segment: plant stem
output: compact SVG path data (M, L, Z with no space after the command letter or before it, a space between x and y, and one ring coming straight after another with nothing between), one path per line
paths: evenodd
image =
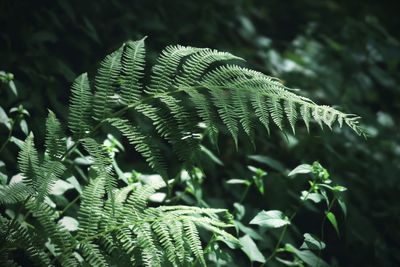
M263 266L275 256L280 246L287 231L289 224L286 224L283 229L278 239L278 241L272 253L266 260L267 261L260 266ZM298 205L292 215L290 216L289 220L290 224L294 218L299 210L307 199L308 195L314 190L314 187L311 187L307 192L307 193Z
M6 140L2 145L0 149L0 154L9 142L11 138L14 125L14 121L12 120L10 124L11 124L11 126Z

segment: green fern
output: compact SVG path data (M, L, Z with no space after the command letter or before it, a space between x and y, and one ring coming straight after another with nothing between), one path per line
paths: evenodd
M198 155L205 134L216 147L221 132L228 131L237 146L242 128L253 144L258 124L264 126L269 134L272 122L283 132L289 124L294 133L298 119L303 119L308 131L312 120L332 128L336 122L341 127L345 123L358 134L363 134L356 116L346 114L331 107L318 105L306 98L295 94L286 88L279 80L234 64L242 59L229 53L209 49L179 46L169 46L161 54L150 76L149 84L144 83L145 48L143 40L128 42L103 60L94 79L94 87L86 73L78 77L72 85L68 126L75 141L68 146L60 123L53 112L49 111L46 124L45 153L39 155L35 146L32 132L26 139L18 156L19 169L23 178L21 182L0 186L0 204L5 205L18 205L28 223L21 224L16 216L10 220L0 216L0 237L8 246L22 248L34 263L47 266L55 265L70 266L86 265L93 266L110 266L115 258L132 266L183 266L191 264L207 265L202 242L199 235L199 228L206 229L223 241L237 243L237 239L227 231L231 224L221 219L227 210L182 206L169 206L149 207L149 198L157 191L170 186L169 174L163 149L156 140L160 138L166 142L185 168L200 164ZM149 166L161 175L164 181L157 184L132 183L119 189L112 159L95 134L106 125L114 126L146 160ZM59 223L65 210L60 212L49 196L53 184L59 179L65 178L73 151L82 156L88 155L91 163L87 170L81 172L87 183L79 197L78 230L71 233ZM6 249L0 249L0 264L14 266L12 252ZM141 129L135 122L138 117L144 117L152 121L152 129ZM43 239L29 229L32 223L33 228L43 233ZM206 124L206 132L200 124Z

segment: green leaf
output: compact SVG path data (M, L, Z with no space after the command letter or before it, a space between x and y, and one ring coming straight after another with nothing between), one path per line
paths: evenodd
M315 236L308 233L306 233L302 236L304 236L304 241L300 248L302 249L319 250L323 250L326 246L326 244Z
M338 235L339 235L339 230L337 222L336 217L332 212L328 212L326 215L327 218L330 222L334 228Z
M64 194L67 190L74 188L74 186L73 185L69 183L64 181L65 180L58 179L54 184L51 189L50 192L51 195L55 195L59 196Z
M247 180L239 179L230 179L225 182L228 184L243 184L248 186L252 183Z
M2 107L0 105L0 124L2 124L6 125L9 130L10 128L9 118L8 116Z
M251 155L247 157L257 162L265 164L279 172L285 172L286 169L282 163L270 157L261 155Z
M28 127L26 122L24 119L20 121L20 127L22 131L25 135L28 135L29 133Z
M255 262L259 262L264 263L266 262L265 258L259 250L257 246L253 240L248 235L242 236L244 237L239 238L240 243L242 247L241 248L244 253L249 257L250 261Z
M202 145L201 144L200 148L203 153L210 158L213 162L217 164L217 165L224 166L223 162L211 151Z
M16 87L14 81L10 80L12 81L9 81L9 84L8 84L11 90L15 96L18 96L18 92Z
M256 240L263 241L264 239L258 232L251 228L246 226L239 221L235 220L234 223L235 226L237 230L239 230L245 234L249 236L254 240Z
M312 171L312 166L308 164L303 164L298 166L289 173L288 176L293 176L297 174L302 174L311 173Z
M299 250L290 244L286 244L285 246L285 250L288 252L292 253L302 260L303 262L312 267L328 267L329 265L323 260L317 256L312 252L308 250Z
M338 198L338 202L342 210L345 217L347 216L347 208L346 204L342 198Z
M333 191L338 192L342 192L347 191L347 188L343 186L338 185L333 187Z
M324 200L324 196L318 193L310 193L307 191L302 191L301 194L302 194L300 198L304 201L309 200L314 201L312 202L318 203Z
M279 228L284 226L290 224L290 221L288 217L284 215L281 211L275 210L272 210L268 211L262 211L257 214L250 222L250 224L255 224L263 227L272 228Z
M236 203L233 204L233 205L235 209L236 212L237 210L236 217L240 220L241 220L245 214L245 207L241 204L236 202Z

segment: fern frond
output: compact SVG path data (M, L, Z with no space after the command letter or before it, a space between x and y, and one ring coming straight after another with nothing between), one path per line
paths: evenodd
M255 91L252 95L251 101L253 108L255 111L255 115L264 126L269 134L270 134L270 130L269 125L270 121L269 120L269 112L267 107L265 104L265 100L264 95L259 92L260 91Z
M191 99L191 101L194 105L197 111L198 116L201 118L206 125L208 134L213 145L218 146L218 136L219 132L217 120L216 115L213 109L213 107L208 100L206 96L194 89L189 89L185 92L187 92Z
M266 99L265 105L268 107L268 111L274 123L283 131L283 118L285 114L291 126L294 130L294 125L297 118L298 108L308 129L309 119L308 111L312 114L314 118L320 125L324 124L331 127L336 120L341 127L343 121L358 134L362 134L362 130L358 124L359 117L354 116L343 113L328 106L321 106L313 102L309 99L295 94L287 90L278 80L265 75L259 72L232 65L228 65L219 67L205 75L200 84L211 90L215 88L241 89L242 91L246 91L248 95L259 94L263 95ZM261 110L260 108L256 109L256 116ZM253 100L253 107L256 106ZM281 107L283 103L285 108Z
M152 228L157 237L158 241L163 249L164 249L164 253L166 256L167 260L175 266L177 264L176 261L175 247L172 240L171 234L173 235L174 233L170 234L168 224L161 222L157 221L152 224Z
M181 101L170 95L164 95L158 99L168 108L167 115L169 112L172 116L171 120L172 119L177 123L178 129L174 129L178 136L178 138L172 141L173 148L181 160L186 162L190 164L193 163L193 158L196 154L196 153L200 148L199 144L199 140L194 138L197 134L198 131L196 122L190 118L192 117L184 106L180 103Z
M216 50L212 50L207 48L201 50L197 53L193 54L183 65L183 74L177 77L177 87L195 85L201 77L205 74L204 72L213 64L219 61L236 60L243 60L242 58L238 57L226 52L221 52Z
M116 89L118 85L118 80L120 75L121 69L121 59L123 46L119 49L107 56L103 60L100 64L100 67L97 74L95 78L95 86L96 92L94 98L93 106L94 116L98 121L104 119L109 116L112 108L112 98L116 92Z
M168 226L171 233L173 233L172 236L173 241L177 258L181 264L182 266L186 259L185 241L184 238L183 224L179 221L170 221L172 222L168 222Z
M132 126L128 120L118 118L114 118L108 120L110 124L117 128L129 141L135 148L146 160L151 168L152 168L163 177L166 179L167 175L165 160L162 155L158 147L155 146L154 142L151 137L142 133L138 127Z
M311 118L310 111L310 107L306 105L304 105L300 107L300 113L303 120L306 126L308 133L309 131L309 126L310 128L309 123Z
M82 244L82 242L79 246L79 248L82 252L83 257L86 261L85 262L91 266L108 267L109 265L106 261L104 257L102 252L101 252L96 244L88 243Z
M198 231L195 225L192 221L186 220L184 221L183 222L183 226L185 230L185 237L187 241L192 252L199 261L202 266L206 266L202 247Z
M57 160L61 159L65 149L64 135L62 131L61 125L59 121L51 110L49 110L49 113L46 122L46 134L45 143L48 154L51 160Z
M295 102L289 99L284 101L284 110L286 114L288 120L292 129L293 133L295 133L295 125L297 118L297 111Z
M90 87L88 77L86 72L77 77L72 85L71 94L69 108L69 116L68 125L70 129L75 135L78 139L83 136L90 131L91 127L91 120L92 102L93 98Z
M150 84L145 91L149 94L155 94L169 91L174 84L175 78L182 60L184 58L198 52L202 50L201 48L187 47L178 45L176 46L169 46L164 49L158 59L156 64L153 69L153 73L151 76Z
M121 86L121 97L125 104L129 105L136 102L140 100L142 92L142 84L140 81L144 75L145 56L145 52L144 41L146 37L138 41L130 41L125 44L124 50L122 56L122 70L121 77L122 81Z
M254 135L254 127L251 116L252 114L249 105L249 99L247 94L244 94L242 89L237 88L233 90L233 97L232 97L234 107L237 112L237 116L245 132L249 137L251 141L253 141Z
M63 266L78 266L77 261L73 254L73 250L69 249L74 246L74 242L72 237L70 233L64 228L55 222L58 218L58 214L49 206L43 202L38 202L33 200L26 203L26 207L39 222L43 228L45 233L50 240L50 242L54 245L57 258Z
M37 202L42 202L44 199L49 193L56 180L60 178L66 169L66 168L61 162L57 161L46 160L43 164L40 169L40 175L38 175L37 184L36 182L37 194Z
M218 88L211 89L211 94L213 98L212 100L214 105L218 108L218 113L225 126L226 126L231 135L234 140L236 147L238 146L238 123L236 117L235 110L233 106L232 102L228 93L223 90Z
M6 220L4 217L0 216L0 222L1 228L0 237L8 243L9 248L13 247L22 249L27 255L30 260L37 265L44 266L51 266L50 259L47 253L43 249L43 244L39 244L37 241L39 240L44 241L30 230L24 227L18 222L14 220L10 221ZM3 266L9 266L8 264ZM7 236L4 235L7 234Z
M29 186L34 186L38 178L39 164L38 154L34 142L34 138L31 132L26 139L18 156L18 160L19 168L24 178L23 182Z
M7 185L1 185L0 188L0 203L3 204L14 204L22 201L26 199L31 195L34 193L32 189L32 188L21 182L19 183L15 183Z
M181 128L175 118L171 111L174 107L172 106L168 108L160 106L161 107L156 108L150 104L141 104L136 107L136 111L142 114L151 120L156 130L160 136L168 141L176 155L183 161L190 161L193 153L188 149L188 144L191 147L195 147L195 144L193 144L192 140L185 140L188 135L190 139L190 128L188 133L182 132ZM164 101L170 101L171 99L167 100L167 97L164 97ZM171 101L169 104L174 105ZM174 112L178 112L176 109Z
M82 140L82 141L85 148L89 153L93 160L94 161L93 166L98 174L100 176L104 176L106 190L113 201L114 197L113 191L116 186L117 180L116 182L115 176L113 172L111 159L109 157L104 146L100 144L95 140L91 138L86 138Z
M90 181L89 185L85 188L82 194L81 198L82 200L78 214L78 218L79 224L78 234L77 239L82 240L94 236L97 232L99 221L101 220L103 205L103 199L105 192L105 175L100 173L99 173L98 177Z
M142 224L137 226L135 229L137 235L138 245L140 246L141 250L142 259L144 266L155 267L161 266L161 261L159 253L159 251L157 248L153 238L151 234L151 227L149 223L144 223Z
M147 184L143 185L139 185L133 193L129 197L127 201L126 207L130 208L129 209L141 212L147 207L147 205L149 197L155 193L157 189L163 186L163 184Z

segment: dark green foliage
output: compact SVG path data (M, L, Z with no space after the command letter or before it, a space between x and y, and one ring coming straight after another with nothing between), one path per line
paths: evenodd
M259 93L251 95L254 129L254 146L249 142L237 114L238 150L225 127L205 128L206 124L221 126L218 109L212 102L205 100L207 107L199 106L182 94L172 95L192 114L196 112L202 122L196 132L201 140L201 147L194 160L201 159L202 176L178 177L182 164L169 144L161 140L150 121L131 109L121 118L128 121L146 137L146 143L154 146L168 168L168 177L175 179L172 192L164 201L167 205L181 204L201 206L224 207L232 211L243 226L238 226L239 237L249 234L267 259L274 249L280 229L264 233L247 224L259 210L278 209L289 216L298 203L299 189L305 177L289 181L284 178L292 166L318 159L349 190L346 194L347 214L346 220L338 213L336 204L333 209L340 231L339 239L327 220L323 240L327 245L320 256L333 266L399 266L400 260L397 252L400 246L398 196L400 163L398 154L399 74L399 21L396 15L397 1L364 2L358 1L246 1L206 0L200 3L189 1L105 1L89 2L60 0L37 3L30 1L3 1L0 5L0 23L2 27L0 41L0 187L21 180L15 159L20 146L30 131L34 132L40 167L45 157L45 119L48 115L48 108L54 111L66 131L73 120L67 106L70 86L78 73L87 71L87 102L78 108L78 123L81 118L85 122L70 134L75 142L91 131L98 123L91 116L96 67L95 63L105 54L117 49L123 41L148 35L147 59L139 86L150 85L150 73L156 61L156 52L167 44L179 44L212 47L243 57L251 68L280 78L282 85L304 89L301 93L317 102L329 105L340 104L340 110L350 111L362 116L368 139L358 138L345 127L340 130L335 126L333 135L328 128L318 130L308 106L297 106L296 136L292 134L290 123L283 115L284 132L276 131L275 124L268 112L267 97ZM57 180L46 201L52 200L59 211L69 207L61 216L77 218L80 190L96 176L94 168L87 167L91 160L79 141L78 149L71 149L71 139L67 138L65 144L69 150L63 162L67 169L61 178L67 185ZM127 181L136 181L137 172L146 174L151 172L141 155L128 146L126 138L120 135L105 122L93 137L100 145L109 132L126 148L115 153L115 159L122 172L113 170L119 187ZM300 250L302 234L308 232L321 238L319 221L311 218L323 218L315 209L325 205L323 200L315 206L307 205L298 215L286 234L281 249L287 241ZM206 262L213 266L225 261L232 266L249 266L248 256L239 250L230 251L222 244L213 246L216 252L206 252ZM2 216L12 219L15 213L21 221L26 213L21 204L28 195L35 195L36 191L17 182L15 198L2 205ZM246 182L252 181L253 173L248 171L247 165L266 170L267 176L259 180L259 186L250 186L248 196L240 203L245 186L225 183L229 178L241 178ZM147 102L166 121L178 129L178 122L171 118L168 107L156 100ZM127 262L126 257L119 258L117 252L123 249L112 245L108 237L97 241L98 246L106 248L114 261ZM119 79L112 102L117 110L121 104L124 84ZM33 265L23 260L27 255L18 250L12 250L11 255L19 265ZM77 186L60 195L54 195L60 186ZM209 99L209 92L195 90L201 98ZM273 259L265 265L278 266L284 264ZM270 138L261 128L265 123L270 129ZM37 228L32 216L23 220ZM309 123L306 128L300 121L304 115ZM140 266L140 255L133 253L134 257ZM128 46L127 42L122 52L122 62ZM277 256L287 261L288 256L283 253ZM201 235L204 246L209 236ZM214 149L207 137L219 148ZM238 61L229 61L241 65L245 63ZM4 187L4 195L11 196ZM287 103L280 101L284 110ZM259 192L264 185L264 195ZM114 212L109 203L109 213ZM213 68L222 64L217 61Z

